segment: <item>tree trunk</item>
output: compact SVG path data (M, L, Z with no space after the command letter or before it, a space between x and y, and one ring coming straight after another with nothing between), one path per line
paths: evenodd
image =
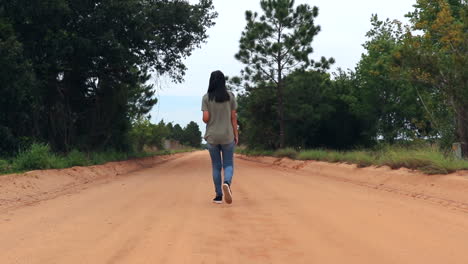
M281 55L281 49L278 50L277 58L278 84L277 82L278 108L279 121L280 131L280 141L279 148L281 149L285 147L285 135L284 112L284 104L283 91L284 87L283 78L283 69L282 67L283 59ZM278 36L277 43L281 45L282 32L283 28L281 26L279 27L278 28Z
M284 111L283 92L283 82L280 76L279 80L280 80L278 84L278 107L279 105L278 112L279 116L280 134L280 149L285 147L285 135L284 131L285 127L284 120ZM278 75L281 76L281 74Z
M465 159L466 158L468 157L468 107L463 105L460 105L456 110L457 128L456 130L457 134L457 138L458 140L461 144L462 155Z

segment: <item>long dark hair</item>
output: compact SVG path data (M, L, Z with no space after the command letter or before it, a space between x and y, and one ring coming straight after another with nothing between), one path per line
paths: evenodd
M208 90L208 94L209 98L210 101L215 100L215 102L221 103L230 100L230 97L227 91L226 84L226 80L224 74L220 71L219 70L211 73Z

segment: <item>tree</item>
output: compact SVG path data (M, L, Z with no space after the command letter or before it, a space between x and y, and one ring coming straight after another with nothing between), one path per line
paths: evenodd
M142 152L145 145L149 145L152 140L153 136L154 125L150 123L149 119L142 118L135 121L129 134L131 138L134 145L134 150L137 152Z
M112 148L125 149L128 145L125 139L133 122L145 116L156 102L153 86L147 83L152 73L169 75L175 83L182 81L186 69L183 60L207 38L206 30L214 24L212 20L216 17L211 0L200 0L196 5L180 0L148 0L106 1L51 0L35 1L17 0L13 1L2 1L0 7L0 28L1 34L0 45L7 45L0 58L0 65L10 64L13 57L18 63L11 66L25 69L25 77L20 77L25 87L14 92L1 82L1 91L7 91L5 99L11 102L20 102L21 112L16 108L7 109L4 116L14 116L16 112L23 115L20 122L0 118L0 125L15 138L26 137L48 142L55 150L66 151L76 147L83 149ZM29 100L26 105L23 100Z
M450 108L453 113L453 126L457 141L464 143L462 149L464 156L468 156L468 58L467 54L468 40L468 5L466 0L418 0L414 11L408 14L412 26L407 30L404 40L404 45L399 54L401 58L398 65L406 72L413 82L424 85L427 89L426 93L437 95L438 99L436 108ZM451 120L446 115L445 120ZM422 34L412 32L422 32ZM428 109L429 113L433 109Z
M289 99L285 101L286 139L285 147L299 148L303 149L320 147L340 149L346 149L358 146L369 146L372 142L366 131L366 122L352 111L351 106L356 100L353 93L356 86L355 75L348 74L341 72L332 80L329 74L319 71L297 71L287 76L284 89L284 96ZM251 148L274 149L278 140L277 128L280 126L275 114L276 106L274 93L271 86L259 86L238 97L239 109L240 140Z
M166 124L166 126L169 132L169 136L167 137L171 137L173 133L174 126L173 126L172 122L170 122Z
M352 74L346 74L340 70L332 80L329 74L319 71L298 71L292 74L287 77L287 85L285 91L288 100L286 104L286 117L288 121L287 129L289 146L303 148L321 148L348 149L358 146L368 146L370 142L364 131L366 128L362 119L352 111L352 103L356 101L353 93L355 90L355 82Z
M329 96L328 102L333 108L328 118L323 121L318 132L320 136L319 142L330 148L341 149L349 149L357 147L370 147L376 143L376 139L374 125L353 109L358 101L356 90L359 88L359 82L355 72L351 71L345 72L338 68L338 73L334 73L334 77L328 92Z
M22 143L24 137L29 135L31 127L27 128L32 122L32 117L30 114L33 110L34 101L31 91L34 86L34 77L30 63L24 55L23 47L17 37L11 24L2 18L3 11L0 6L0 104L0 156L5 156L10 155L24 147Z
M318 14L318 8L306 4L298 5L294 10L294 0L261 0L260 4L264 14L260 16L250 11L245 12L247 24L240 40L240 51L234 56L246 66L240 76L232 79L234 83L243 85L246 90L256 87L264 87L271 84L275 90L277 101L277 115L279 122L279 148L285 147L285 119L284 98L285 76L298 69L306 69L313 67L327 69L334 60L322 58L320 62L313 61L309 57L313 50L311 43L321 28L313 23Z
M178 124L177 124L173 126L172 134L171 137L175 140L182 144L184 139L184 131L182 127Z
M195 148L200 148L201 146L201 132L199 128L198 124L193 121L191 121L184 129L184 138L183 142L186 144Z
M250 148L273 149L278 146L279 139L278 130L279 124L277 117L277 105L274 103L278 101L271 86L260 86L258 87L238 96L238 109L239 141L243 144L247 144Z
M401 23L395 20L379 21L377 15L373 15L371 21L373 28L365 35L370 39L363 45L367 52L363 54L356 68L356 77L358 81L354 94L356 101L352 106L353 111L359 116L370 124L367 131L372 137L377 138L389 143L393 143L399 139L412 139L423 136L427 137L432 127L426 127L426 118L423 106L418 100L417 92L414 85L407 78L403 78L395 66L395 56L402 46L403 32Z
M134 150L137 152L142 152L145 146L154 147L161 149L163 149L163 140L169 136L169 130L165 125L164 121L160 121L157 125L153 124L146 118L141 118L136 120L135 120L130 131L129 135L132 141Z
M326 73L315 71L296 71L286 77L285 95L288 99L285 103L286 132L287 146L306 148L321 146L325 146L325 142L320 142L321 135L319 133L320 128L325 120L330 118L333 110L331 103L331 83L330 76Z

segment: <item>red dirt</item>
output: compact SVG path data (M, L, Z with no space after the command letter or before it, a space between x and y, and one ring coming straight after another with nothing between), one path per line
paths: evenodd
M391 170L387 168L369 168L359 169L352 165L294 161L287 159L237 157L233 185L233 205L210 203L214 195L211 177L211 168L208 152L196 152L165 157L114 163L86 168L75 168L64 170L37 171L19 175L0 176L0 263L229 263L414 263L438 263L468 264L468 176L466 172L445 176L439 175L429 176L407 170Z
M0 212L5 209L34 203L39 201L53 198L65 193L84 188L88 184L92 183L94 184L108 182L120 175L124 175L145 168L147 168L178 157L180 154L172 155L150 157L117 162L110 162L105 164L86 167L77 166L70 168L57 170L53 169L49 170L39 170L31 171L21 174L0 175Z

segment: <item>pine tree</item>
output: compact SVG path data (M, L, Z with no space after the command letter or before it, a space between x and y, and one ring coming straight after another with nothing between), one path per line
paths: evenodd
M260 84L271 84L275 89L277 98L280 142L278 147L283 148L285 144L284 88L285 84L285 76L299 69L305 70L312 67L327 69L334 60L322 57L321 62L316 62L310 59L310 54L314 52L311 43L320 30L320 26L315 25L314 20L318 14L318 8L303 4L294 8L294 0L261 0L260 4L264 14L260 16L257 12L246 11L246 19L247 23L240 40L240 49L235 58L247 66L241 73L241 77L233 78L233 82L244 86L247 91Z

